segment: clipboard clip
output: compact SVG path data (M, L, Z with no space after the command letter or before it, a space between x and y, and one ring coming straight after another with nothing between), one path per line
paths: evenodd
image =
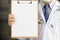
M17 2L18 4L27 4L27 2L28 2L28 4L32 4L32 1L30 0L30 1L21 1L21 0L17 0ZM25 2L26 2L26 3Z

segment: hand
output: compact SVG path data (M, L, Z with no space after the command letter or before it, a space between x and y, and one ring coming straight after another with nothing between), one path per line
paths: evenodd
M13 14L9 14L8 18L8 22L9 26L13 26L11 25L15 22L15 18Z

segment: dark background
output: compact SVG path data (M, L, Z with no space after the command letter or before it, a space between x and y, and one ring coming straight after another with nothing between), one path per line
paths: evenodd
M18 40L16 39L11 39L11 37L10 34L11 36L10 28L8 24L8 15L10 12L10 0L0 0L0 40Z
M59 1L60 1L60 0L59 0Z
M9 10L10 7L9 0L0 0L0 39L2 40L6 40L10 39L10 27L8 25L8 15L10 12L10 8Z

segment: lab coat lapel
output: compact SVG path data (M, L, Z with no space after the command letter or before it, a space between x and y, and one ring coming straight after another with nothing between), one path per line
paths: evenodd
M51 19L52 16L53 18L54 13L56 9L56 3L53 8L52 6L52 8L51 12L47 21L47 23L48 25ZM52 20L53 20L54 19L52 19ZM51 20L51 22L52 22L52 21Z
M45 24L46 22L43 11L40 3L39 4L39 12L42 17L42 18L44 22Z

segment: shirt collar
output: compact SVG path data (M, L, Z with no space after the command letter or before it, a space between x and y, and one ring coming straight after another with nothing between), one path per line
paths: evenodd
M52 9L54 4L55 4L56 0L54 0L49 3L51 9ZM43 8L45 4L41 1L40 2L42 8Z

